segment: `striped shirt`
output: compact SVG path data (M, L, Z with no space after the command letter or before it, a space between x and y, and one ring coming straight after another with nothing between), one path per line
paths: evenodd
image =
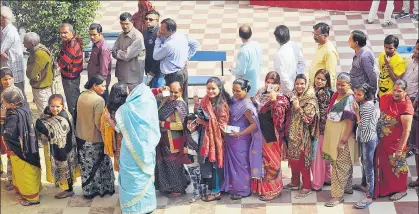
M58 65L61 69L61 73L63 78L70 79L74 79L79 77L80 73L83 69L83 59L82 40L78 37L74 36L71 40L65 41L64 42L61 50L59 54L58 63Z
M15 26L9 24L4 28L2 29L1 48L1 53L6 53L8 56L8 60L5 62L1 62L1 66L6 66L10 68L13 74L14 80L15 83L19 83L24 82L25 78L24 64L23 57L23 51L21 42L19 34Z
M366 143L371 141L377 139L377 135L376 128L379 115L379 109L376 109L373 101L368 101L363 104L360 104L359 110L360 114L360 122L359 122L356 135L357 135L357 139L359 142Z

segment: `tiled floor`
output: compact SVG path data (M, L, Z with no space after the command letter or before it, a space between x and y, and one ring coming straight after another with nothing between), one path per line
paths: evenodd
M338 71L349 71L352 60L353 52L348 46L347 41L351 30L359 29L367 33L369 37L368 44L377 56L383 49L383 42L385 35L394 34L400 38L400 45L414 45L418 36L418 23L408 19L398 20L396 25L383 29L379 23L367 25L362 21L367 17L367 13L325 11L279 8L257 7L249 6L248 1L152 1L157 10L162 14L163 18L172 17L178 24L178 30L186 33L200 41L202 50L227 50L227 61L224 65L228 76L227 89L231 88L231 76L227 70L232 66L241 42L237 34L237 29L240 24L247 23L251 25L253 30L253 39L261 43L264 50L264 65L261 77L273 69L273 58L278 46L273 35L274 28L281 23L287 25L291 31L291 39L302 44L307 70L315 51L316 45L311 35L312 27L316 22L322 21L331 24L331 33L330 40L336 45L340 57ZM364 197L356 191L353 195L345 195L345 203L334 208L324 208L324 202L330 197L330 187L325 187L324 191L313 194L303 200L294 200L295 193L284 190L281 197L268 203L262 202L255 196L238 201L231 201L227 195L221 201L208 203L200 202L189 204L188 199L189 195L174 199L168 199L162 196L158 196L158 208L154 213L163 214L181 214L186 213L213 214L251 214L273 213L288 214L328 213L335 214L369 214L394 214L409 214L418 212L418 198L414 189L410 189L407 196L399 202L394 203L384 198L380 198L367 210L354 210L351 205ZM120 213L118 194L103 198L97 197L92 200L82 199L80 179L75 185L76 196L70 199L60 200L54 199L54 195L57 190L53 185L46 182L43 174L42 180L44 187L40 205L29 207L21 207L15 199L15 194L1 190L1 213L62 213L66 214L101 213ZM133 12L137 10L136 1L102 1L102 8L98 13L97 22L102 24L105 32L121 31L118 21L119 14L123 12ZM199 63L189 62L189 75L220 75L219 63L203 62ZM409 181L417 178L413 158L409 158ZM290 179L290 172L286 162L283 162L284 184L288 183ZM361 171L360 166L354 166L354 183L359 183ZM82 83L86 80L87 75L83 74ZM200 94L204 94L204 89L200 88ZM2 186L6 182L2 178ZM378 14L381 19L384 15ZM190 192L190 186L187 191Z

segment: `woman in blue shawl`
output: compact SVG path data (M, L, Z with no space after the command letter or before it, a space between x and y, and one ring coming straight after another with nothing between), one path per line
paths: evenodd
M154 172L156 161L156 154L155 150L160 138L160 131L156 100L150 88L143 83L134 88L127 98L125 103L118 109L115 116L116 120L116 124L112 124L112 120L109 120L111 126L116 126L115 129L123 135L121 146L119 163L120 167L118 183L119 181L120 203L122 213L149 213L156 209L157 204L154 183Z

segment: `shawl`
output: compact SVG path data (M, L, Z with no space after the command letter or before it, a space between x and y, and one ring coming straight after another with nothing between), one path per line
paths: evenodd
M104 115L110 112L106 106L100 120L100 130L104 144L104 153L112 157L114 156L113 141L115 139L115 135L116 135L115 131L106 121Z
M7 144L8 148L21 159L30 164L40 168L40 158L38 148L38 144L36 139L34 126L32 120L32 116L29 105L26 101L23 106L16 108L7 110L6 122L4 130L5 137ZM14 135L16 130L10 129L10 126L6 123L15 123L15 125L11 124L14 128L17 128L18 140L14 139ZM8 120L8 118L16 118L17 121L12 120Z
M28 64L31 64L35 62L35 52L39 50L43 50L44 51L51 57L52 55L50 51L47 47L42 44L39 44L32 49L27 49L27 51L29 54L28 60Z
M209 97L205 96L201 101L200 105L202 109L210 115L210 119L204 126L205 133L203 137L203 141L200 152L200 155L205 158L208 158L210 162L217 162L219 168L223 168L224 162L224 144L222 132L228 123L229 117L229 105L225 102L219 107L216 113L213 108Z
M327 111L328 112L327 119L332 121L334 122L338 122L342 121L346 119L349 119L353 121L356 121L356 115L353 109L352 103L355 101L352 90L347 95L338 102L335 104L336 100L338 96L338 92L335 92L332 97Z
M315 156L315 152L317 147L319 132L319 109L316 95L313 88L307 87L300 97L296 91L297 90L293 90L293 96L297 97L299 102L300 106L299 112L293 112L292 117L289 138L290 136L289 153L289 158L299 160L301 151L305 152L304 153L305 159L305 167L309 169L311 161Z
M145 17L147 12L153 10L155 10L155 8L153 7L151 2L146 0L139 0L138 3L138 11L133 15L134 27L138 29L140 32L144 33L146 29L145 21ZM142 9L144 10L140 10L140 7L144 8Z
M183 100L179 100L171 101L167 100L167 101L162 103L161 105L162 105L158 112L160 121L165 121L176 111L178 112L183 122L187 114L187 108L186 104Z

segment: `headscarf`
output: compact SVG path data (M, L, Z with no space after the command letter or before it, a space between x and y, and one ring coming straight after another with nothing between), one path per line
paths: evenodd
M134 27L143 33L146 31L145 18L147 12L155 9L150 1L144 0L139 0L138 3L138 12L137 12L133 15ZM143 6L141 7L145 9L144 10L140 10L140 6Z

